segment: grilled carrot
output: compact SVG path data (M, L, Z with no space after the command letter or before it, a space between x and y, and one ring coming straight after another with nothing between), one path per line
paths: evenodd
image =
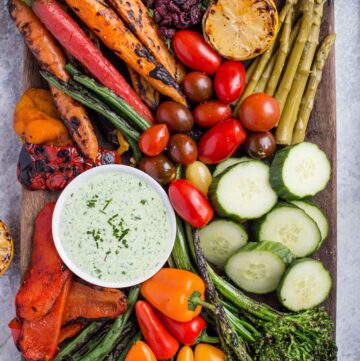
M103 56L101 52L86 35L80 27L62 8L55 0L34 0L32 3L33 10L45 26L65 49L69 53L75 58L101 83L112 90L123 99L147 120L152 123L154 122L153 114L141 100L123 77L109 61ZM83 2L77 0L75 3L81 4ZM76 5L72 10L76 10ZM83 21L88 25L87 21Z
M161 93L182 104L186 104L185 98L181 91L180 86L167 70L156 60L150 52L126 26L113 10L102 0L66 0L67 3L77 14L98 36L106 46L113 50L116 55L141 75ZM47 22L55 21L48 18ZM37 2L46 0L36 0L35 5ZM96 63L92 58L91 63ZM79 51L79 47L75 50Z
M66 82L71 78L64 68L66 64L66 59L63 53L56 43L55 40L35 15L31 9L20 0L10 0L9 5L9 12L21 34L23 35L27 45L39 62L41 67L54 75L60 79ZM57 92L52 89L53 94L57 95L54 99L58 110L65 125L68 129L70 134L84 155L94 160L98 153L98 142L91 123L84 107L63 93ZM71 107L75 108L70 111Z
M128 67L128 71L130 76L131 83L135 91L143 101L147 104L150 109L154 110L158 107L160 100L160 93L144 78L138 73L133 70L132 68Z
M154 58L165 68L178 83L181 83L185 75L185 70L183 66L177 62L163 41L158 32L155 24L152 18L148 14L147 9L141 0L109 0L109 2L113 7L117 13L145 46L149 49Z
M61 326L62 318L71 283L71 278L69 278L60 290L60 294L51 310L40 320L26 321L23 322L18 342L18 346L27 361L49 361L53 359L57 351L61 332Z

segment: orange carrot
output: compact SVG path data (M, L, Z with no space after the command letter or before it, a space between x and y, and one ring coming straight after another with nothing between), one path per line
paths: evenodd
M171 75L180 84L185 75L185 70L183 66L177 62L160 36L157 30L157 28L152 18L148 14L147 9L141 0L133 0L129 1L125 0L109 0L109 2L113 7L117 13L125 22L139 39L150 51L153 56Z
M66 82L71 78L64 68L66 64L66 59L63 53L56 43L55 40L35 15L31 9L20 0L9 0L9 12L20 32L23 36L27 45L39 62L42 68L48 71L60 79ZM90 120L83 106L66 95L52 89L56 106L66 127L68 128L70 134L84 155L94 160L98 153L98 142Z
M153 56L150 52L128 28L112 9L103 0L66 0L67 3L76 13L97 35L107 47L114 51L114 53L132 68L141 75L161 93L182 104L186 104L186 100L181 90L179 85L171 75ZM39 1L47 1L45 0L36 0L35 5Z

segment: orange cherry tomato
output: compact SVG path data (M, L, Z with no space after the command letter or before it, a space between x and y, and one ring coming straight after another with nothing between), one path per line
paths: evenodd
M255 131L267 131L273 128L278 122L280 118L280 109L278 104L274 97L268 95L264 93L256 93L251 95L244 99L240 106L239 113L239 118L244 127L250 130Z
M169 140L169 132L166 124L158 124L150 127L146 130L144 132L141 136L139 140L139 147L141 151L145 154L149 156L156 156L163 152Z
M125 361L157 361L152 351L148 345L142 341L137 341L130 349L125 359Z
M220 122L230 118L232 115L232 111L230 105L217 100L213 100L201 104L196 107L193 112L194 120L197 125L204 127L212 127Z

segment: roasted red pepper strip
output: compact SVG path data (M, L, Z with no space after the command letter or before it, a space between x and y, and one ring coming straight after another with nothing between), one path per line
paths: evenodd
M142 333L146 342L152 350L157 360L167 360L175 356L179 348L179 344L177 340L168 332L157 316L153 308L147 302L143 301L138 301L135 307L137 320L139 324Z
M21 331L21 322L15 317L9 322L8 327L10 329L15 346L16 345L18 341Z
M182 344L191 346L196 344L200 342L211 343L218 343L219 339L216 337L211 337L207 335L206 330L207 325L204 319L200 315L196 317L190 321L186 322L180 322L172 319L157 311L157 315L162 323L171 334Z

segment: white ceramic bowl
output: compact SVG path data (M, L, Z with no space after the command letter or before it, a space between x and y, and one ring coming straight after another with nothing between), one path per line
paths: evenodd
M176 221L175 214L167 195L163 188L151 177L138 169L123 165L105 165L93 168L77 176L62 192L56 204L52 220L52 230L54 242L57 250L61 258L71 271L78 276L88 282L96 285L105 287L122 288L129 287L144 282L158 272L166 262L170 255L175 242L176 232ZM166 210L170 225L170 238L169 238L166 252L160 261L158 266L145 274L141 277L135 280L130 281L112 282L93 277L78 267L76 263L69 258L63 246L60 234L61 220L61 214L66 200L69 195L77 190L78 187L89 180L93 176L108 173L125 173L136 177L145 182L150 186L158 193L162 200Z

